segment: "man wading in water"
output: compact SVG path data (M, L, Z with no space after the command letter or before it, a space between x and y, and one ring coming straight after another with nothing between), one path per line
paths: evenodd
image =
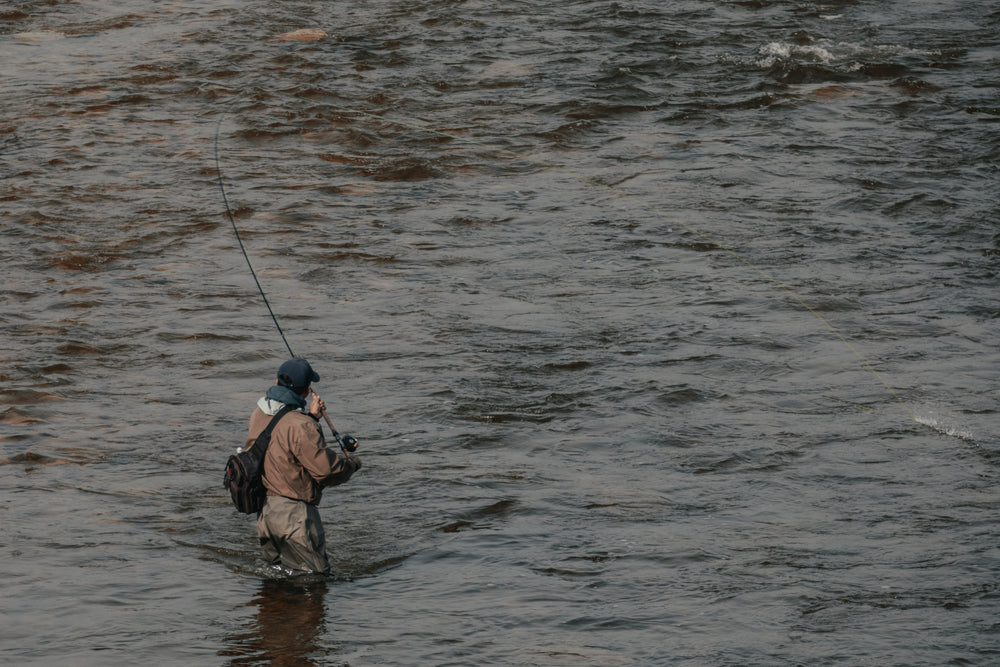
M292 570L328 574L330 569L325 547L325 533L317 507L324 487L339 485L347 481L362 465L359 457L353 454L342 456L327 448L319 421L325 411L325 404L314 392L309 410L305 410L312 382L318 382L320 378L307 361L299 357L283 363L278 370L276 383L259 400L249 422L248 438L244 448L249 448L275 415L287 404L295 408L280 418L273 430L263 465L263 480L267 493L267 501L258 517L257 528L264 558L271 564L279 564Z

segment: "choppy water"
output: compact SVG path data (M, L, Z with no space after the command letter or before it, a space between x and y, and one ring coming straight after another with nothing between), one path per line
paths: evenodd
M8 664L865 665L982 665L1000 662L998 366L1000 219L1000 12L989 2L447 2L20 2L0 9L3 412L0 418L1 662ZM220 485L224 459L242 439L247 416L287 353L250 276L225 213L216 167L216 144L223 183L254 266L296 353L313 360L338 428L361 438L365 470L322 502L336 575L327 582L281 580L258 560L252 521L232 510ZM308 41L280 37L302 29L323 30Z

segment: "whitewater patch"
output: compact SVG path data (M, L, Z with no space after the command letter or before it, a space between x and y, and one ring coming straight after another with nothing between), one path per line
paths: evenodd
M901 45L882 44L878 45L869 45L846 42L835 42L828 40L819 40L811 43L771 42L758 47L755 57L749 58L732 58L727 60L740 64L748 64L765 69L770 68L777 64L792 60L817 64L848 63L852 61L883 61L896 58L925 57L939 57L942 53L938 50L927 50L915 49Z
M975 434L966 427L956 424L951 418L943 417L933 414L918 414L914 411L914 417L916 422L929 427L943 434L970 442L978 444L978 440Z

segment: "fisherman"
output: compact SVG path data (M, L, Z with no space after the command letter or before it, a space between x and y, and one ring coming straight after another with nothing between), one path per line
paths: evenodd
M323 488L344 483L362 466L361 459L355 454L339 455L336 451L328 449L318 420L325 415L325 402L311 390L311 384L320 380L319 376L304 358L291 358L279 367L275 384L259 400L249 422L248 438L245 447L249 447L277 413L288 404L295 407L280 419L273 430L263 466L263 480L267 493L267 500L258 518L257 529L264 559L295 571L329 574L330 566L326 552L325 534L317 506L320 501ZM307 412L307 398L311 393L312 399Z

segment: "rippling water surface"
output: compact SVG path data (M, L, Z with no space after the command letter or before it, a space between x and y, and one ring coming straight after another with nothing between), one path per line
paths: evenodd
M0 10L2 295L0 494L4 585L0 661L12 664L398 664L477 665L996 664L998 629L998 371L1000 219L1000 14L990 2L603 2L91 2L9 3ZM241 441L252 406L287 353L235 241L220 182L258 276L295 353L313 361L337 428L360 437L365 469L347 485L327 492L322 505L336 574L327 581L287 580L259 561L252 520L233 511L220 485L224 459Z

